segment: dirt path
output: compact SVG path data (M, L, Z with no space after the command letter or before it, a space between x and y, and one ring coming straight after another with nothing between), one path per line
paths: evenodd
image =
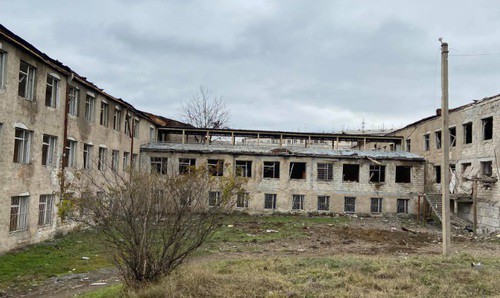
M235 258L247 258L273 256L301 256L366 255L399 256L441 254L440 228L432 225L419 226L413 221L396 218L353 218L350 223L341 226L329 224L304 224L302 228L306 236L301 238L293 239L283 238L266 243L252 242L234 242L218 243L216 252L212 250L210 254L198 257L190 261ZM23 297L70 297L101 288L92 283L103 283L107 286L121 282L115 269L103 269L97 271L80 274L70 274L50 279L35 288L22 290L8 294L8 296ZM494 238L474 238L465 231L455 228L452 243L452 254L464 253L474 256L490 256L500 257L500 242ZM268 233L257 222L234 223L234 227L253 234ZM277 226L277 233L281 232Z

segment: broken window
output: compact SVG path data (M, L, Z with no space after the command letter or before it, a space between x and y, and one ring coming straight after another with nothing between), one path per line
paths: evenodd
M343 164L343 181L346 182L359 182L359 165L357 164Z
M292 210L303 210L304 208L304 195L293 195L292 198Z
M19 81L18 88L18 95L29 100L34 100L35 82L35 75L36 71L34 67L22 61L20 63Z
M396 173L395 182L398 183L411 183L411 166L396 166Z
M318 211L328 211L329 209L330 201L330 197L328 196L318 196L318 203L317 207Z
M83 153L83 168L86 169L90 169L91 167L91 158L92 150L93 146L89 144L84 144Z
M76 165L76 155L75 157L77 146L77 142L73 140L68 139L66 143L65 150L64 166L67 167L75 167Z
M10 226L9 231L17 231L26 230L28 227L28 216L29 196L16 196L11 198Z
M121 119L122 117L121 110L117 108L116 107L114 111L113 124L113 129L119 131L121 130Z
M482 119L483 131L483 139L485 140L489 140L493 138L493 117L490 117Z
M289 178L292 179L306 179L306 163L302 162L291 162L290 165L289 174Z
M52 224L53 214L54 196L52 195L40 195L39 202L39 209L38 226L44 226Z
M31 132L27 130L16 128L15 131L15 139L14 156L13 161L17 163L29 163L30 155Z
M159 174L163 175L167 174L167 165L168 159L164 157L151 157L150 163L151 165L151 173Z
M90 95L87 94L86 98L85 109L85 119L89 122L91 122L94 118L95 102L95 98Z
M111 168L114 172L118 171L119 165L119 151L117 150L112 150Z
M209 207L213 207L220 206L221 200L220 196L220 192L209 192L209 196L208 201Z
M4 89L5 87L5 79L6 61L6 53L2 51L0 51L0 89Z
M440 149L441 147L441 131L436 131L435 134L436 149Z
M424 141L424 151L429 151L430 149L430 134L425 134L423 135Z
M317 166L317 180L322 181L332 181L333 179L333 164L329 163L318 163Z
M236 176L245 177L252 177L252 170L251 172L252 165L252 161L236 160L235 166L235 170Z
M245 193L247 192L243 193L239 193L237 196L237 200L236 205L237 208L248 208L249 204L249 193Z
M179 174L186 174L190 173L194 170L196 162L196 159L188 158L179 158Z
M381 198L371 198L371 213L382 213L382 203L383 199Z
M55 155L56 151L57 137L43 134L42 147L42 165L53 165L55 162Z
M481 161L481 166L483 177L491 177L493 175L492 166L492 161L483 161L482 163Z
M347 213L355 213L355 197L345 197L344 200L344 212Z
M99 147L98 162L98 170L103 171L105 170L106 165L106 161L107 149L103 147Z
M452 127L450 128L449 129L450 143L450 147L455 147L456 145L456 127Z
M54 77L50 75L47 75L46 89L45 104L46 106L55 108L56 104L59 86L59 80Z
M100 121L100 124L107 127L108 125L109 110L109 106L107 102L101 101Z
M68 110L68 114L75 116L78 116L79 95L79 91L77 88L69 86L69 97Z
M125 116L124 131L124 132L127 136L131 136L130 133L131 130L130 125L130 118L131 118L127 113Z
M463 176L467 169L467 168L471 167L471 163L462 163L461 166L461 175Z
M464 144L468 144L472 143L473 135L473 124L472 122L468 122L468 123L463 124L463 130Z
M381 165L370 165L369 174L370 172L370 177L369 181L373 183L381 183L385 182L385 166Z
M440 184L441 182L441 167L440 165L436 165L435 167L434 165L435 173L435 183Z
M223 174L224 160L209 159L207 160L208 170L211 176L223 176Z
M280 163L278 162L264 162L263 167L264 167L263 176L265 178L279 178L280 176Z
M276 209L276 201L277 195L275 194L265 194L264 208L267 209Z
M411 139L407 138L409 139L406 139L406 150L407 152L411 152Z
M397 199L397 213L401 214L405 213L404 214L408 213L409 201L409 199Z

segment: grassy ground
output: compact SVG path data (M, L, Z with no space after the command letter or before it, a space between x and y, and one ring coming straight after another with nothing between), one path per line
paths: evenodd
M401 258L383 257L338 256L332 257L302 257L252 258L211 261L200 263L191 263L183 267L161 284L149 287L145 290L134 293L128 292L130 296L149 297L219 297L234 296L257 297L306 297L329 296L342 297L351 296L388 297L386 296L469 297L493 296L500 294L500 260L496 258L485 258L481 269L477 270L470 267L471 256L460 255L452 258L411 256ZM115 289L115 294L121 294L120 289Z
M77 231L61 237L35 245L26 248L21 250L0 256L0 289L27 287L35 286L40 282L49 278L69 273L81 273L112 266L105 254L103 246L96 240L97 236L95 232L89 231ZM87 257L91 260L83 260L82 257Z
M422 230L416 235L405 232L391 230L399 222L370 221L359 219L347 225L350 219L345 217L277 215L271 216L254 216L236 215L229 218L225 226L212 236L193 257L160 284L153 285L139 292L124 292L123 285L115 284L87 293L83 297L114 297L121 295L146 297L251 296L284 297L305 296L435 296L455 297L494 296L500 294L500 259L496 253L500 247L500 238L484 243L462 242L462 248L478 247L471 250L474 256L465 253L455 254L450 259L439 256L439 243L434 244ZM91 272L90 276L95 275L96 270L112 266L94 231L78 231L68 235L15 252L0 256L0 288L9 293L22 293L22 289L35 287L51 277L72 273ZM482 267L478 269L471 268L470 262L482 262ZM415 224L411 222L398 221L405 225ZM404 250L409 245L414 250ZM91 260L81 260L87 256ZM433 254L427 253L437 249Z

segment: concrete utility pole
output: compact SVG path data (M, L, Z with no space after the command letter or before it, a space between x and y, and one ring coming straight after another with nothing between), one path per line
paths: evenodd
M451 238L450 229L450 199L449 183L450 179L449 160L449 150L450 140L448 124L449 120L448 109L448 44L442 41L440 37L441 47L441 68L442 102L441 114L442 122L442 153L441 180L442 202L442 241L443 255L447 257L450 253Z

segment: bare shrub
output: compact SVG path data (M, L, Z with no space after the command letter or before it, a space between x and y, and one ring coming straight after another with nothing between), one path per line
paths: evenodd
M186 257L196 250L217 228L221 227L227 214L232 210L235 197L241 188L241 181L233 177L211 177L205 168L196 168L183 175L163 175L132 171L124 177L114 173L107 175L93 175L86 178L87 184L76 204L79 216L72 217L91 226L102 234L127 285L136 288L145 283L158 281L160 277L167 275L184 261Z

